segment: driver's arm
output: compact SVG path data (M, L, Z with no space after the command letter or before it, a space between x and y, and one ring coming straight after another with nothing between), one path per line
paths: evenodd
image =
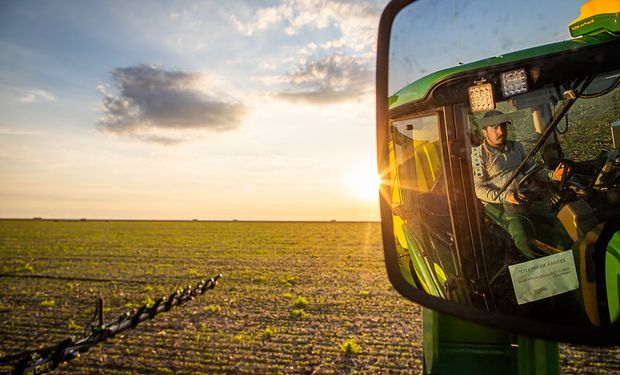
M500 191L500 188L484 180L484 177L479 177L474 174L474 182L476 197L484 202L491 203L510 203L517 204L516 200L514 197L514 191L509 188L500 194L500 196L494 199L495 195Z
M547 168L543 167L538 171L536 172L535 177L537 181L544 182L551 182L556 181L554 175L554 171L552 171ZM522 156L524 160L527 155L523 146L520 142L514 142L515 147ZM526 172L538 166L538 163L532 159L530 159L527 164L523 172Z

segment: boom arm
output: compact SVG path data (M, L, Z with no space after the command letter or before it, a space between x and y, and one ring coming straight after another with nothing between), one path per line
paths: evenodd
M143 305L135 311L133 310L120 316L117 321L106 324L102 324L101 306L98 307L99 317L99 325L93 327L90 334L76 341L67 339L53 346L39 350L23 352L19 354L5 357L0 359L0 364L17 361L12 374L40 374L54 369L64 362L72 360L80 353L88 351L92 346L105 341L124 331L135 327L145 320L152 319L157 315L171 310L173 306L178 306L215 287L222 275L220 274L207 280L203 280L194 287L190 286L182 290L177 290L168 297L157 299L152 306Z

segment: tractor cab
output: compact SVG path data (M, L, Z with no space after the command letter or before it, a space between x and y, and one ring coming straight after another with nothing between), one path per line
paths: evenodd
M517 319L524 328L530 323L618 330L620 314L620 10L582 9L582 16L570 24L572 39L513 52L434 72L410 83L389 95L387 120L379 129L379 165L383 175L382 218L389 275L401 293L441 311L487 311L490 317L507 316Z

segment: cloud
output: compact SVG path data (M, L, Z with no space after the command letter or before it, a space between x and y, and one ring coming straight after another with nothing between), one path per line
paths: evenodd
M18 100L24 103L32 103L50 101L55 101L55 98L53 94L47 91L40 89L23 89L21 94Z
M131 136L143 141L170 145L185 141L183 133L187 131L230 131L238 127L247 109L241 104L220 99L227 96L216 92L204 75L197 73L164 70L157 66L143 64L131 67L114 69L111 74L113 86L118 90L117 94L109 94L109 85L101 85L97 88L103 96L101 101L102 115L97 124L100 130L121 135Z
M259 8L254 11L254 17L253 21L240 21L235 15L231 15L230 17L236 29L240 32L248 36L252 35L258 31L265 30L272 26L292 17L293 15L293 5L291 2L272 7Z
M278 78L280 82L285 83L287 87L278 94L279 97L289 100L320 104L352 100L365 95L372 90L374 83L374 70L369 59L338 54L325 57L317 61L311 62L298 66L285 76Z
M0 94L1 94L10 100L16 100L22 103L30 104L44 102L51 102L56 101L55 96L50 92L39 88L23 87L18 87L10 85L0 84Z
M165 146L173 146L182 143L186 142L187 140L186 138L174 137L158 135L135 134L134 137L146 143L150 143L157 144Z
M384 2L379 1L339 0L284 0L280 5L255 9L253 18L249 20L239 20L238 16L231 15L231 20L238 31L249 36L272 27L283 25L284 32L289 35L297 35L303 27L311 27L322 30L332 27L340 31L340 36L336 39L322 44L322 48L339 48L346 46L358 51L367 50L374 51L376 40L376 32L379 18Z
M268 30L282 30L289 35L306 34L307 29L311 29L313 38L285 56L280 55L277 60L270 61L271 70L263 75L255 75L253 79L269 87L268 91L278 90L277 97L292 101L298 101L315 104L346 101L356 99L369 93L374 83L374 58L377 30L380 14L385 1L375 0L282 0L275 5L257 9L253 16L247 16L241 21L235 16L230 16L238 31L249 36Z
M0 135L21 136L42 136L46 135L43 132L35 130L30 130L14 129L10 128L0 127Z

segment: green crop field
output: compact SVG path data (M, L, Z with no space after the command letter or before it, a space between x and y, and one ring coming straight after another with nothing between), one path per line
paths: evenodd
M79 338L90 323L97 297L104 297L106 322L114 320L122 313L212 275L224 274L219 286L194 300L122 334L59 368L58 373L100 374L233 373L420 373L422 368L421 308L398 295L389 284L384 269L378 223L218 222L157 222L1 220L0 228L0 356L54 344L68 337ZM620 349L598 349L581 346L561 345L562 374L610 374L620 369Z

